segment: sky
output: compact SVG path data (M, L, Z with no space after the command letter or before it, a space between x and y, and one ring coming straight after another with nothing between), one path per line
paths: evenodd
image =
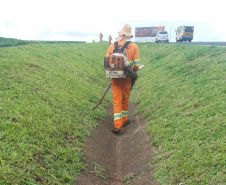
M218 41L226 41L226 1L222 0L154 0L116 0L112 1L106 0L0 0L0 37L13 38L25 40L38 40L77 41L82 41L91 42L94 40L98 43L100 31L103 35L103 40L108 40L108 36L111 34L114 40L124 24L130 24L132 27L132 33L135 37L135 27L165 26L165 30L169 32L169 38L171 42L175 42L175 29L179 26L186 25L190 25L194 26L194 37L193 41L201 41L205 42Z

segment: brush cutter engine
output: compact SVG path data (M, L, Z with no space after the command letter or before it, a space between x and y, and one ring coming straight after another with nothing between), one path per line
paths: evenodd
M125 67L126 66L128 65L127 57L125 57L125 55L121 53L114 53L110 56L105 58L105 67L106 77L111 78L127 78L128 76L128 74Z
M125 43L123 47L121 48L118 47L118 42L115 42L114 44L115 50L114 48L113 53L111 56L105 57L104 64L106 75L106 77L111 78L125 78L129 77L128 70L130 64L129 63L127 57L127 55L124 49L132 42L128 41L126 42Z

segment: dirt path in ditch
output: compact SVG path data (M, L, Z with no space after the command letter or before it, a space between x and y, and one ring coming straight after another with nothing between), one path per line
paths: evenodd
M150 145L150 139L147 133L147 120L142 118L142 114L133 115L135 108L135 104L131 104L128 113L128 117L132 122L126 127L122 131L120 135L116 135L111 132L111 130L113 127L113 106L109 104L106 108L108 115L105 120L100 121L100 126L94 129L90 137L87 137L84 148L85 156L86 157L85 162L87 165L87 169L83 171L81 176L77 179L76 184L79 185L122 185L126 184L139 185L160 185L156 182L154 182L152 178L153 170L151 170L148 164L152 158L156 155L156 148Z

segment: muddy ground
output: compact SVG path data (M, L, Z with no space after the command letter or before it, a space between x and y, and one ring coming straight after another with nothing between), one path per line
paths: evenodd
M121 135L116 135L111 132L111 130L113 127L113 106L109 104L106 108L108 115L105 120L100 121L98 127L93 130L91 136L87 137L84 148L85 156L86 157L85 162L87 166L87 169L83 171L80 177L76 181L76 185L122 185L126 184L137 185L159 185L159 183L155 182L152 177L154 170L149 168L149 164L151 160L156 154L156 148L150 145L151 141L147 133L147 120L142 118L142 114L134 115L136 106L134 104L130 104L128 114L128 118L132 121L129 125L122 129Z

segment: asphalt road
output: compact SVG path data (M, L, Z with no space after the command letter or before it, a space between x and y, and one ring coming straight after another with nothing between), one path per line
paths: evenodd
M177 44L192 45L199 45L214 46L222 46L226 47L226 42L171 42L167 43L163 43L166 44Z

